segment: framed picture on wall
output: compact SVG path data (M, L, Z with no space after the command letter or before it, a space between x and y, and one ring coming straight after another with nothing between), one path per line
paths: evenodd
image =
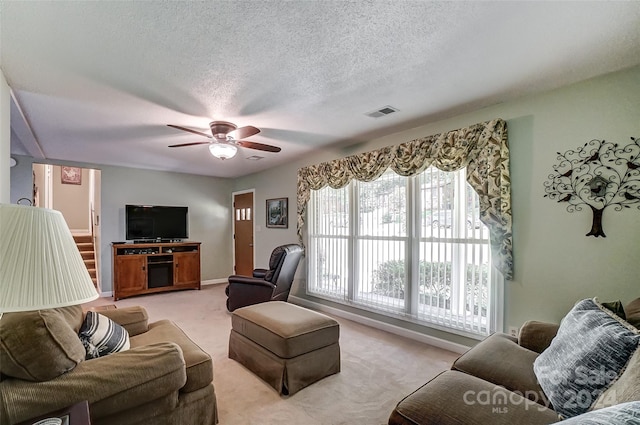
M69 184L82 185L82 171L80 167L76 167L62 166L61 169L61 184Z
M266 228L288 228L288 198L278 198L274 199L266 199Z

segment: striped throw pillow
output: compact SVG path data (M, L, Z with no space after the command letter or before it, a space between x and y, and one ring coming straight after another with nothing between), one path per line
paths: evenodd
M113 353L128 350L130 346L129 335L125 328L116 323L107 317L96 312L88 311L79 333L79 337L85 348L86 352L86 360L93 359Z

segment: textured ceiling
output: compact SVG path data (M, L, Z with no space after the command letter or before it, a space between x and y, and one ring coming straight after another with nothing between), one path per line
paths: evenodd
M234 178L278 165L326 145L355 143L434 120L640 64L640 2L513 2L345 1L88 2L0 2L0 64L18 105L12 114L12 153L44 158L164 170ZM254 125L263 131L247 140L282 147L280 154L241 149L237 157L223 162L210 156L205 145L171 149L167 145L207 140L165 126L172 124L208 131L209 120L230 120L239 126ZM364 114L390 104L400 112L374 120ZM245 159L256 154L265 157L257 162Z

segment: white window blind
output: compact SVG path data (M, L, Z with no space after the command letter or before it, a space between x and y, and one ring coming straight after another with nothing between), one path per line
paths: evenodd
M490 266L489 231L479 220L478 196L465 181L465 170L447 173L432 167L415 177L402 177L389 170L374 182L353 182L341 189L326 188L312 192L309 208L309 242L308 246L309 276L307 290L309 294L476 337L486 336L497 327L496 303L502 303L495 295L495 277Z

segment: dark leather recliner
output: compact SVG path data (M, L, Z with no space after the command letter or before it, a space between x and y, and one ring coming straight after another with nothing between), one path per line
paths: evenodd
M227 300L227 310L232 311L238 308L254 304L270 301L287 301L297 267L303 255L303 248L296 244L289 244L275 247L269 261L269 269L255 269L252 277L237 275L229 276L226 290Z

